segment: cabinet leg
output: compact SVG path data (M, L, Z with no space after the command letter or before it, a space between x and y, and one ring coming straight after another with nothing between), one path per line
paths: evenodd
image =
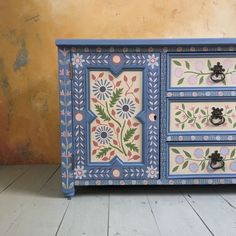
M69 199L67 200L70 200L75 194L75 187L69 190L67 190L63 189L64 196Z

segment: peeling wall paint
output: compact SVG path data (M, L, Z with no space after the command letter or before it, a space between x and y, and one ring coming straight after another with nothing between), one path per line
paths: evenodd
M0 164L33 163L59 163L59 118L58 95L57 66L57 52L54 42L56 38L155 38L190 37L236 37L236 29L234 23L236 19L236 2L232 0L223 1L217 0L168 0L128 0L106 0L102 1L96 0L69 0L65 1L55 0L11 0L7 1L0 1L0 105Z

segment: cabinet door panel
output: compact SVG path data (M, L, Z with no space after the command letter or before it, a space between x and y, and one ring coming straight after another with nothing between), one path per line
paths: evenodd
M77 181L88 180L90 184L108 180L121 180L112 184L122 184L134 180L159 179L159 54L135 53L128 53L124 54L116 53L80 53L72 52L73 74L72 84L73 102L73 107L74 167L75 177Z

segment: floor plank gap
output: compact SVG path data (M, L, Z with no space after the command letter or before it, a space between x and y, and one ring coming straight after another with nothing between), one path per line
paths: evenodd
M214 236L214 234L208 226L204 221L197 211L196 210L188 200L185 196L186 195L182 194L185 199L189 205L193 210L196 214L200 220L207 229L212 236ZM190 198L191 198L190 194L189 197Z
M55 236L57 236L62 224L68 209L71 201L73 200L71 198L69 201L68 199L68 204L64 212L61 220L57 229Z

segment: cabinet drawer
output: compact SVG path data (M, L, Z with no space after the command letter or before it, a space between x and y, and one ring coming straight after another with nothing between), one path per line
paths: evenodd
M184 54L174 53L169 55L168 68L169 75L168 76L168 90L181 90L204 89L204 88L211 89L218 89L222 90L227 89L232 89L232 87L236 87L236 55L232 53L233 54L227 54L223 53L219 54L208 53L200 54Z
M227 175L231 177L236 174L236 144L228 143L223 144L215 143L208 144L196 143L187 143L183 144L174 144L168 145L168 175L172 177L178 177L176 178L187 177L211 177L222 176L227 177Z
M176 101L169 100L168 105L168 112L169 116L168 123L168 127L169 133L180 132L203 132L207 133L212 132L222 132L227 131L227 133L236 131L236 102L231 100L227 101L226 99L222 100L197 100L190 99L188 100L174 100Z

